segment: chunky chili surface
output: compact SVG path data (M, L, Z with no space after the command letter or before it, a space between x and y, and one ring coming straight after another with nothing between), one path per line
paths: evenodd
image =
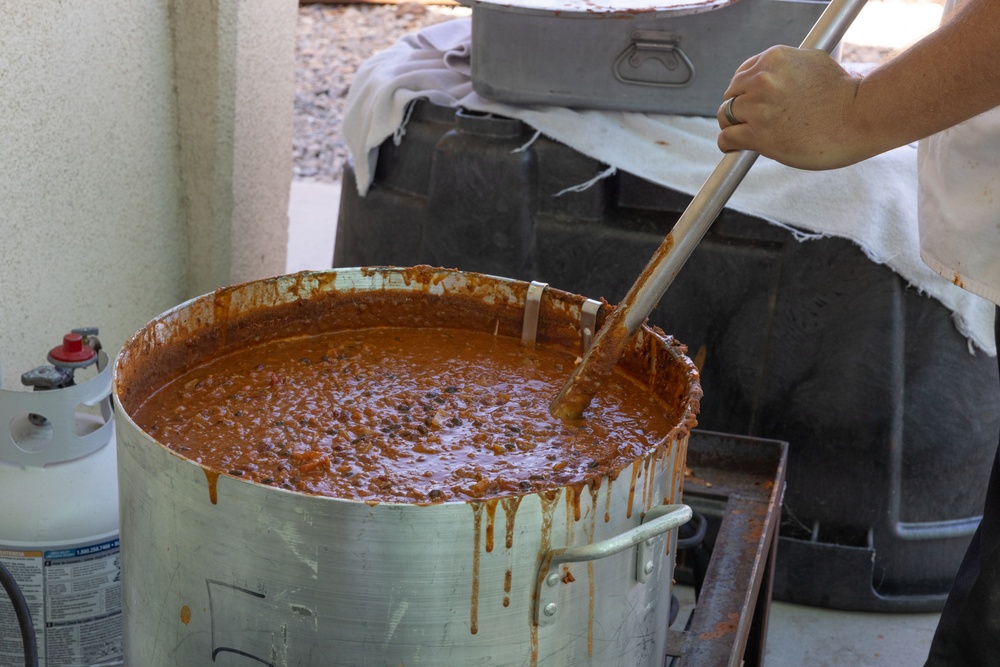
M653 393L624 374L615 373L605 383L582 420L566 421L550 416L548 406L568 377L577 359L563 349L527 346L512 338L458 329L374 328L276 341L213 359L173 380L147 399L132 417L142 429L181 455L221 473L300 492L367 501L392 502L437 502L523 493L572 484L620 468L657 444L672 429L671 414Z

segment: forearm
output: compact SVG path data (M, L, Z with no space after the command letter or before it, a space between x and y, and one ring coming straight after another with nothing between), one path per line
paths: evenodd
M937 30L866 76L858 86L853 115L859 137L871 147L871 155L903 145L937 132L1000 105L1000 24L1000 0L972 0L952 16Z
M718 117L721 129L718 143L721 151L752 150L791 166L809 169L827 169L845 166L930 135L999 105L1000 95L1000 0L969 0L945 24L895 58L862 77L851 75L822 51L775 47L746 61L735 74L723 97L734 99L728 108L739 122L734 123L725 116L726 106L720 107Z

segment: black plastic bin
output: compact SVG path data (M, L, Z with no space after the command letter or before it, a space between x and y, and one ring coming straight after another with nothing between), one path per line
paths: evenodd
M955 330L947 307L912 290L890 269L873 263L850 241L832 238L798 243L784 228L725 209L649 319L684 343L700 368L705 392L699 426L714 431L788 441L789 463L774 594L777 599L847 610L927 611L940 609L979 517L1000 426L1000 390L995 359L969 352L967 340ZM366 197L358 196L351 167L345 172L333 266L430 264L546 282L557 288L618 302L691 198L620 172L583 191L552 196L569 185L588 181L606 167L544 136L529 143L535 131L516 120L471 114L420 101L398 146L388 140L381 148L375 180Z

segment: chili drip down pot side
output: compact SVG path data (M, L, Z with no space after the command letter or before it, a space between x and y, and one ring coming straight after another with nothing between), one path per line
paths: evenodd
M532 337L539 344L580 351L586 298L513 280L423 267L404 269L347 269L282 276L231 287L186 302L156 318L126 343L116 363L113 395L119 411L119 471L126 654L128 663L151 666L204 663L240 655L266 664L549 665L660 665L666 639L676 528L688 516L679 504L688 434L695 422L701 391L696 370L680 344L658 331L643 327L621 360L620 369L657 395L673 425L666 437L631 460L581 482L521 493L433 502L380 502L339 498L278 488L206 468L172 450L138 427L132 416L141 403L172 378L204 360L283 338L381 326L444 328L523 338L527 312L538 309Z

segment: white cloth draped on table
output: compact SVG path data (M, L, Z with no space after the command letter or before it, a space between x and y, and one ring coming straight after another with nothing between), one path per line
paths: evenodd
M620 169L662 186L689 194L697 192L722 157L716 145L718 126L714 118L578 109L539 105L510 105L489 100L474 93L470 65L470 19L455 19L409 35L361 65L351 86L343 127L345 139L353 159L359 193L364 196L371 184L381 142L392 136L399 142L404 134L409 102L422 97L434 103L516 118L549 137L610 166L601 176ZM908 145L847 168L822 172L795 170L761 156L726 206L792 230L801 241L833 235L854 241L872 261L889 267L921 293L937 299L951 310L957 329L970 340L970 353L976 347L990 355L996 354L993 332L995 305L952 284L926 266L920 258L917 222L917 147ZM565 189L580 184L566 182Z

